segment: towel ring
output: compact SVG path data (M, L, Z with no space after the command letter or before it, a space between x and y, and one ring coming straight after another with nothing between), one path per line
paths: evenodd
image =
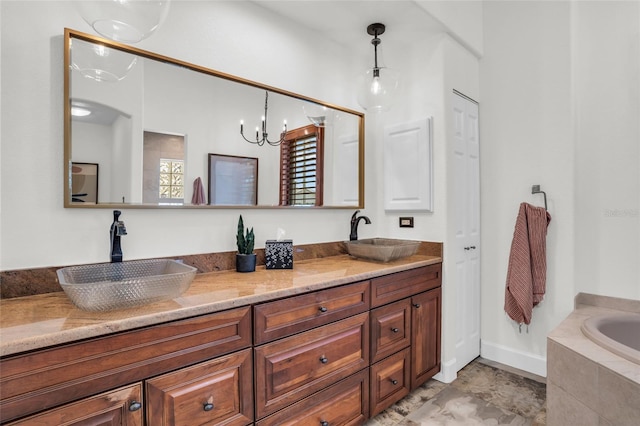
M547 205L547 199L546 194L545 192L540 190L540 185L533 185L532 188L532 194L535 194L542 193L544 197L544 202L545 210L548 210Z

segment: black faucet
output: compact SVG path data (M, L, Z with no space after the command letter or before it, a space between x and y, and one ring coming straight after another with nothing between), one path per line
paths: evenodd
M357 216L360 211L361 210L356 210L356 212L352 215L351 220L351 224L350 241L354 241L358 239L357 230L360 220L364 219L366 224L371 224L371 223L370 219L366 216Z
M124 222L119 220L119 216L121 215L121 211L117 210L113 210L114 218L113 222L110 228L111 256L111 262L122 262L123 258L122 250L121 245L121 236L128 234L125 227Z

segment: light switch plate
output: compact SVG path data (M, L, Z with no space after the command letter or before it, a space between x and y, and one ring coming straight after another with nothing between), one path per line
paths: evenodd
M414 226L414 217L400 217L399 220L399 227L404 228L413 228Z

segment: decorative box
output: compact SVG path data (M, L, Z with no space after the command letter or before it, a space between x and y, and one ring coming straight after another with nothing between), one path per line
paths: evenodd
M293 269L293 245L292 240L267 240L265 246L265 263L266 269Z

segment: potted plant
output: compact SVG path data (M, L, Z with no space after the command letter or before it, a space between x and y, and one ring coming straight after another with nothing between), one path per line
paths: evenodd
M236 256L236 268L237 272L251 272L255 271L256 263L256 254L253 252L254 248L255 238L253 228L250 231L247 227L245 231L245 229L242 216L240 215L237 228L237 244L238 252Z

